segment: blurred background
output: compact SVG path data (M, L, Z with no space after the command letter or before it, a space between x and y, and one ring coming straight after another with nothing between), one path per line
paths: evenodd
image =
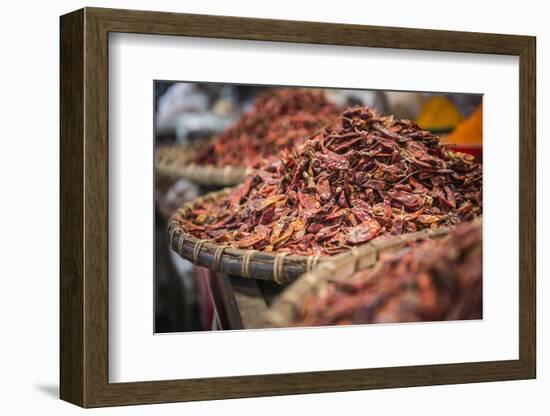
M232 329L231 318L225 306L224 292L226 288L206 269L195 266L178 256L169 248L166 232L167 221L171 213L185 202L214 189L194 184L184 179L170 179L156 175L155 183L155 333ZM188 144L211 138L236 122L242 114L253 107L257 94L272 87L242 85L156 81L154 86L155 100L155 149L176 144ZM481 162L482 154L482 94L473 94L361 90L323 89L328 99L339 106L364 105L375 107L382 114L389 114L414 121L424 129L441 134L443 142L458 150L472 154ZM264 298L269 299L276 295L279 289L266 282L261 282L260 289Z

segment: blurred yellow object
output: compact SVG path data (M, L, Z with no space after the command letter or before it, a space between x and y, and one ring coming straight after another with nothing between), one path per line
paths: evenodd
M451 129L458 125L464 118L460 112L450 100L444 96L433 96L424 103L416 120L416 123L422 128L430 130L438 130Z
M449 144L482 144L482 103L476 109L466 120L459 124L453 132L442 139L442 142Z

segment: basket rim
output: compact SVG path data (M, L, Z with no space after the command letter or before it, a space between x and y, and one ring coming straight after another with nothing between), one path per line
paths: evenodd
M155 153L155 171L161 176L174 177L188 179L200 184L225 186L238 184L243 182L250 174L254 173L255 169L248 167L229 165L218 167L220 166L198 164L191 161L195 153L202 147L208 144L212 140L204 140L199 143L193 143L167 146L157 149ZM177 151L178 155L177 158L170 154Z

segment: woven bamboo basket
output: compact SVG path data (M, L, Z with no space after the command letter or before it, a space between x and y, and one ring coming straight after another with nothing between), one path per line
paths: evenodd
M208 143L208 141L204 141L196 144L169 146L158 149L155 155L155 168L158 175L170 178L182 178L190 180L196 183L204 185L227 186L236 185L243 182L253 171L253 169L234 166L219 167L212 165L199 165L192 162L197 152L200 148Z
M204 202L213 202L231 192L233 188L226 188L219 191L212 192L196 199L192 202L185 204L174 213L168 223L168 237L171 248L180 256L198 265L229 274L258 279L274 281L279 284L289 283L305 273L311 272L318 266L324 265L331 269L335 263L339 265L340 260L345 260L343 264L347 269L368 267L375 263L379 252L403 247L409 242L448 234L448 228L441 228L434 230L425 230L393 237L381 237L371 242L334 256L308 256L240 249L225 245L216 244L196 238L181 228L177 219L185 218L195 205Z
M406 247L409 243L428 239L441 238L449 233L452 227L442 227L434 230L428 229L413 233L405 234L381 240L375 240L351 251L349 256L341 256L321 264L312 271L305 274L297 280L275 299L265 317L266 321L275 327L286 327L293 326L295 319L305 297L323 290L324 283L346 279L358 271L374 267L382 253L395 252ZM481 223L481 218L473 221Z

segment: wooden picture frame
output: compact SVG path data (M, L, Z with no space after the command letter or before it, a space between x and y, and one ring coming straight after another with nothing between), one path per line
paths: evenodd
M60 279L60 395L63 400L85 407L90 407L342 391L536 378L535 290L536 238L535 140L536 102L535 37L522 36L382 27L139 11L85 8L60 17L61 144ZM519 92L520 135L519 228L520 236L519 271L519 359L515 360L298 373L123 383L108 383L108 57L108 36L110 32L287 42L511 55L519 56L520 73Z

